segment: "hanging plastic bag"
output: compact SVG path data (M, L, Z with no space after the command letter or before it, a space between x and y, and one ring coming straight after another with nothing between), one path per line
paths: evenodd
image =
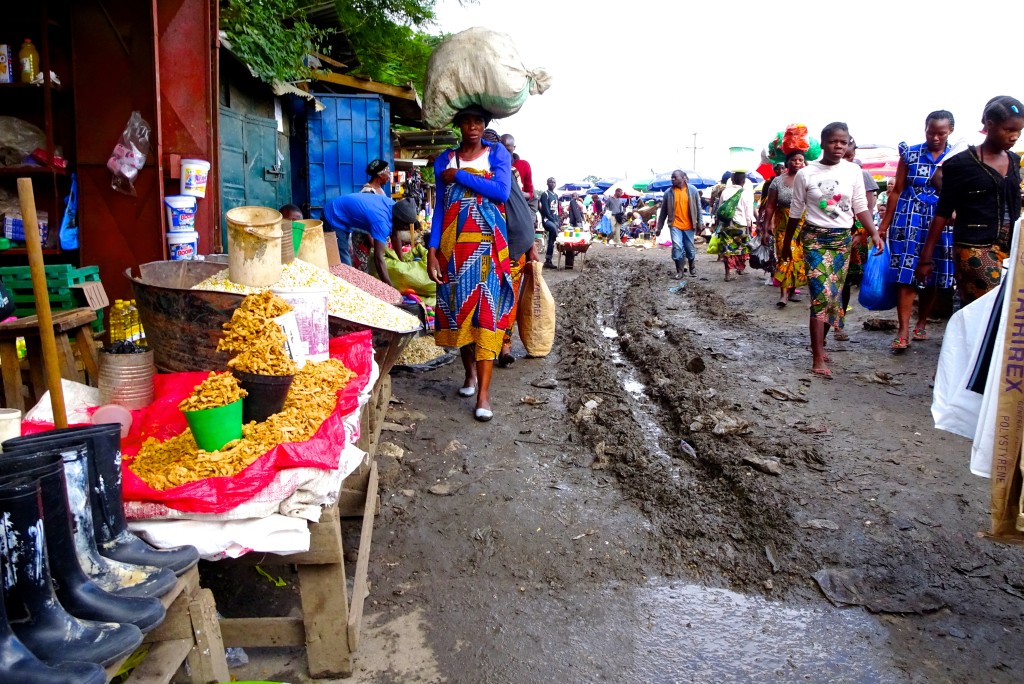
M858 302L866 309L872 311L886 311L895 307L897 300L897 285L893 277L890 267L890 254L887 244L883 244L883 248L880 254L876 254L873 249L869 252L866 263L858 297Z
M739 188L736 193L732 195L721 203L716 212L716 217L719 223L728 224L732 222L741 199L743 188Z
M77 250L79 247L77 213L77 179L76 174L71 174L71 187L69 195L65 200L65 209L59 233L60 244L61 250Z
M707 253L710 254L716 255L720 253L722 248L722 239L720 234L717 231L711 238L708 243L707 249Z
M131 116L122 134L120 142L116 145L107 163L107 167L113 173L111 187L115 190L131 196L136 196L134 181L145 164L150 148L149 138L151 129L148 123L143 119L138 111L133 111Z
M554 299L542 275L542 264L535 260L530 267L524 270L517 319L520 338L528 354L532 357L543 357L550 353L554 343L556 314Z

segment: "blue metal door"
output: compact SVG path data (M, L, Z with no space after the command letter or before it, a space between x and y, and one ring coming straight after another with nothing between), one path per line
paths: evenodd
M322 210L327 200L342 194L358 192L368 179L364 169L370 161L380 158L392 164L392 146L390 134L390 106L378 95L333 95L317 94L317 98L326 106L323 111L317 113L311 104L307 105L307 130L308 200L311 217L322 218Z

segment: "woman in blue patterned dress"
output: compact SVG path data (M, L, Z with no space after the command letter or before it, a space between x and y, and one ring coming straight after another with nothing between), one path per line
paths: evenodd
M887 234L891 258L890 265L898 283L897 313L899 321L898 336L889 347L895 351L906 350L911 340L922 341L927 339L926 324L937 295L937 288L949 288L953 287L952 230L945 230L932 255L934 270L925 282L918 282L914 275L938 199L938 191L929 181L936 168L950 150L948 139L954 128L954 117L949 111L941 110L930 113L926 119L926 142L915 145L899 144L900 159L893 188L888 197L897 197L895 204L889 199L890 205L879 231L884 240ZM917 322L911 339L910 322L916 287L920 285Z

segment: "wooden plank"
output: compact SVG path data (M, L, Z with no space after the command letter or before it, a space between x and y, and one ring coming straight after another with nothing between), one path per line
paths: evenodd
M47 390L47 386L44 374L44 363L41 348L41 341L38 335L25 337L26 354L29 370L29 375L31 386L31 404L35 405Z
M369 482L361 529L353 589L352 604L347 625L349 649L353 652L357 651L359 646L361 625L365 599L368 594L367 585L368 566L372 539L378 482L377 463L372 463L371 468Z
M149 652L139 665L133 669L125 684L168 684L174 676L186 658L193 645L193 641L189 639L166 641L153 644L149 647Z
M340 562L332 565L298 565L300 593L305 628L307 661L310 675L315 678L334 676L350 676L353 670L352 659L347 637L348 603L344 564Z
M164 621L158 627L147 634L144 639L144 643L193 638L191 619L188 608L192 597L197 593L199 586L199 576L198 567L194 567L179 578L174 588L160 599L167 612Z
M264 617L262 618L220 618L219 623L223 643L225 647L281 647L304 646L306 642L305 629L302 618L292 617Z
M343 488L339 493L336 506L340 518L361 517L364 513L367 495L366 490L355 490Z
M415 102L416 98L415 90L409 87L394 86L327 71L312 71L313 79L317 80L393 97L408 100Z
M79 383L84 379L78 372L75 356L67 333L59 333L55 335L55 344L59 361L60 373L61 377Z
M2 373L5 407L21 410L23 415L25 411L25 404L22 391L23 385L20 362L17 355L16 342L12 340L1 340L0 345L0 373Z
M87 375L88 384L94 387L98 386L98 370L99 362L97 350L90 327L86 326L80 328L75 331L75 344Z
M215 604L212 592L208 589L201 589L189 604L189 610L192 620L194 639L194 644L189 653L187 659L191 672L192 684L205 684L209 682L226 682L230 681L223 640L217 618Z

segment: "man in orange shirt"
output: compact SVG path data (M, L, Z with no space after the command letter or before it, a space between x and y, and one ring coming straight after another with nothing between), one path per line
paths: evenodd
M687 175L681 170L677 169L671 173L672 187L664 193L657 225L657 233L661 231L666 222L669 226L672 245L672 258L676 266L676 278L681 279L685 274L684 268L687 264L684 260L688 261L689 275L696 276L695 260L696 254L694 243L695 229L701 225L700 212L700 200L697 190L689 185Z

